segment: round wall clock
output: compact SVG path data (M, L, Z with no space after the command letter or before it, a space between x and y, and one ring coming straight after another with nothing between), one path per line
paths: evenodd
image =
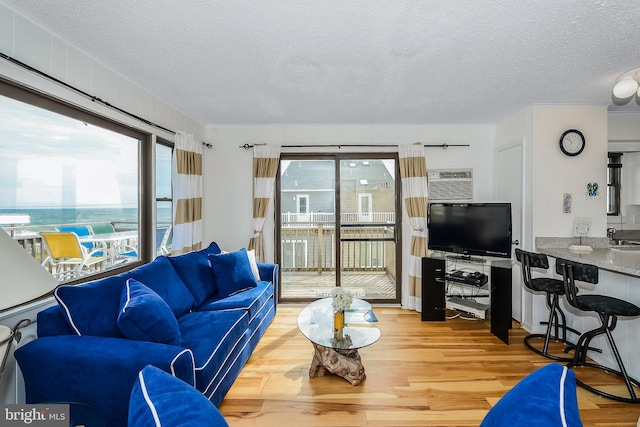
M578 130L574 129L570 129L565 131L560 138L559 143L560 148L563 153L568 156L577 156L584 150L585 146L585 138L583 134Z

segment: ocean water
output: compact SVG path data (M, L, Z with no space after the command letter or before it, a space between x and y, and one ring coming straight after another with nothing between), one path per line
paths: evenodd
M58 224L93 223L100 223L111 222L118 228L135 228L138 221L138 208L57 208L53 209L49 208L35 209L12 209L0 208L0 214L25 214L30 215L30 223L25 225L32 226ZM158 207L158 224L171 224L171 207Z

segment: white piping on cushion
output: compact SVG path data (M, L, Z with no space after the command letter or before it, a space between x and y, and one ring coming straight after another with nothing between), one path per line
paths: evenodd
M193 369L193 382L194 388L196 383L195 370L195 361L193 353L190 349L184 349L184 350L177 354L172 360L170 364L171 374L175 377L176 377L175 364L180 357L187 351L190 355L191 360Z
M242 340L244 333L243 333L234 344L230 351L226 354L226 356L213 376L212 376L210 381L207 386L202 393L206 394L209 389L213 384L230 357L235 351L238 345Z
M139 378L142 392L145 400L151 412L156 426L161 427L161 424L155 407L151 399L148 394L142 371L139 371Z
M129 304L131 299L130 296L130 280L132 279L128 279L125 284L127 293L127 299L122 309L122 313L124 314Z
M265 300L263 304L256 312L254 316L250 319L250 323L253 322L253 321L263 309L265 306L265 305L269 304L272 298L271 297L266 300Z
M243 318L247 316L246 312L243 313L243 314L234 324L225 334L216 347L210 355L206 362L200 367L196 367L195 370L203 370L211 361L223 342L224 342L231 332Z
M58 294L58 290L61 288L58 288L54 290L54 295L59 304L62 306L67 316L67 319L69 323L78 336L82 336L82 335L77 327L74 322L69 309L68 307L61 298Z
M217 384L213 391L207 396L209 400L217 390L224 380L226 376L229 372L240 356L242 352L251 341L253 337L258 331L268 316L269 313L274 310L273 304L270 309L262 319L259 325L255 328L253 332L242 348L240 352L236 355L236 357L227 369L222 378ZM211 382L209 386L207 389L211 386ZM215 375L214 378L215 380ZM213 378L212 381L213 383Z
M563 366L563 370L560 381L560 400L559 398L560 404L560 415L563 427L567 427L566 417L565 410L565 398L564 394L565 388L565 384L568 368L565 366Z

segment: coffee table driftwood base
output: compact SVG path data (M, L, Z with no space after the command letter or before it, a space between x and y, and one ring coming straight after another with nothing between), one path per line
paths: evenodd
M325 376L327 371L335 375L342 377L354 386L359 385L366 377L364 366L362 365L361 358L357 349L341 350L336 350L313 343L314 349L314 354L309 373L309 377L318 377Z
M302 334L312 342L314 353L309 372L310 378L326 376L327 372L343 378L354 386L361 384L366 378L365 371L358 349L374 344L380 337L380 331L375 324L370 321L371 305L363 300L354 298L349 309L344 312L344 323L342 328L336 329L334 325L334 318L331 298L323 298L315 301L303 308L298 317L298 327Z

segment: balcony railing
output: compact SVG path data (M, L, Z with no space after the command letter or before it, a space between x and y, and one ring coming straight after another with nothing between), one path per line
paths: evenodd
M340 235L340 254L342 271L375 272L391 272L395 267L395 227L393 214L371 214L372 218L388 220L376 222L358 221L357 214L342 214L342 227ZM281 225L281 268L283 272L315 271L319 274L335 271L336 267L335 241L336 235L334 222L310 221L287 222L283 221ZM322 214L314 217L330 218L330 214Z

